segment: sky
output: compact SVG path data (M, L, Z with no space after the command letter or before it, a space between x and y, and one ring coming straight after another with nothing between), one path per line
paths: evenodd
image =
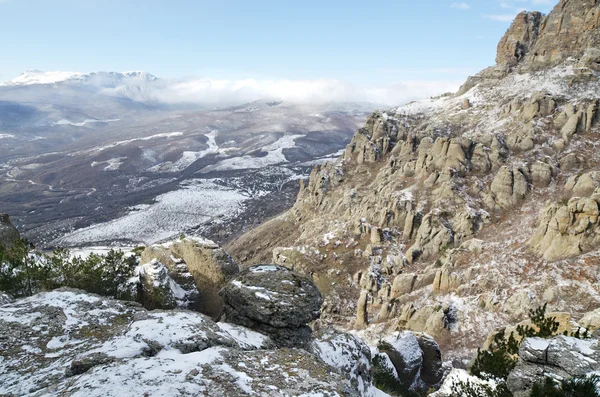
M394 0L281 0L211 0L0 0L0 82L10 80L25 70L92 72L143 70L165 79L203 78L231 82L251 79L259 84L283 82L337 82L371 92L386 90L403 90L413 96L447 91L460 84L468 76L494 63L496 46L516 14L522 10L549 12L557 0ZM332 89L328 84L322 84L323 89ZM401 96L389 100L403 100Z

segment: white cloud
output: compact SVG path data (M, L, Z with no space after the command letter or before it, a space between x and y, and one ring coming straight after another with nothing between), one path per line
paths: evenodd
M188 79L186 80L164 83L153 92L154 99L168 103L189 102L216 105L237 104L249 102L263 98L278 98L289 102L306 103L345 102L370 102L394 106L414 100L441 94L445 92L455 92L463 81L432 81L422 80L404 81L382 86L359 87L341 80L262 80L251 79L239 80Z
M451 4L450 7L453 8L464 10L468 10L471 8L470 5L464 2L455 2Z

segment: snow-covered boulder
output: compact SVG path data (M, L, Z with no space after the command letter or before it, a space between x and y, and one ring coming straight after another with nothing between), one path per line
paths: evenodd
M379 342L378 347L380 356L387 356L395 369L398 381L401 386L411 391L425 391L432 387L439 385L442 380L444 373L442 362L441 352L438 345L433 338L424 334L418 334L408 331L398 332L386 337Z
M496 390L497 383L492 380L483 380L477 377L468 374L468 372L462 369L452 369L445 379L439 390L429 395L429 397L457 397L456 390L460 389L460 385L465 386L469 385L470 389L480 393L477 395L487 395L487 392Z
M257 265L249 268L242 272L221 290L221 295L224 300L224 320L247 327L270 336L280 347L309 347L312 330L306 325L320 316L320 310L323 300L319 291L313 281L282 266L274 265Z
M534 383L543 381L548 377L559 380L600 372L600 343L596 338L583 340L561 335L551 339L527 338L523 341L519 350L519 360L516 367L509 375L507 381L508 387L516 397L528 396Z
M336 332L332 330L328 330L315 337L311 347L312 351L323 361L335 369L341 374L350 379L354 388L362 394L366 396L376 395L380 392L373 386L372 371L372 357L370 348L361 339L349 334Z
M136 303L114 300L76 290L61 289L43 293L0 306L0 395L112 397L133 395L174 396L188 395L225 396L266 395L271 396L372 396L356 390L350 379L315 355L303 349L275 349L269 337L240 326L215 322L200 313L180 310L166 311L148 311ZM347 355L348 368L360 368L362 357L357 356L359 363L351 363L352 357Z

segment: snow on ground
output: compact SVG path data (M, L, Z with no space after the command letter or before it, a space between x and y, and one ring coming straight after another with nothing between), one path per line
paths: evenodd
M266 336L257 332L253 331L241 326L227 323L220 322L216 324L220 329L226 332L233 337L242 348L247 349L259 349L264 348L270 343L270 339Z
M204 157L209 154L219 153L220 151L215 139L219 131L214 130L205 135L208 139L207 144L208 148L204 150L196 152L192 151L184 151L181 158L175 162L168 161L149 168L148 171L153 172L178 172L182 171L191 165L196 161Z
M0 134L0 139L6 139L15 138L15 136L11 134Z
M269 152L266 156L260 157L256 157L248 155L226 159L202 169L202 172L221 171L244 169L262 168L271 165L286 163L289 162L283 153L283 150L295 147L295 140L305 136L303 135L285 135L272 144L262 147L260 151Z
M121 157L117 158L113 158L105 161L97 162L92 162L90 167L94 167L100 164L107 164L103 169L103 171L115 171L119 169L123 163L123 161L127 159L127 157Z
M82 127L86 125L86 124L101 123L107 123L120 121L120 119L108 119L104 120L96 119L87 119L82 122L73 122L66 119L62 119L57 122L51 124L54 126L59 125L69 125L78 127Z
M181 185L181 189L166 193L155 198L156 203L147 207L143 207L115 220L95 225L75 231L54 241L59 246L70 246L92 244L99 242L124 240L138 243L151 244L177 236L187 229L203 224L215 219L234 216L241 208L241 204L249 198L238 191L221 186L210 180L190 180Z
M100 152L104 150L118 146L127 144L138 141L146 141L161 138L168 138L180 136L184 135L183 132L172 132L168 133L162 133L151 135L151 136L135 138L127 140L119 141L103 146L97 147L86 152Z
M493 390L497 387L497 383L491 380L487 381L481 379L474 376L469 375L467 371L460 369L453 369L448 375L443 384L441 388L436 392L430 395L432 397L440 397L453 396L452 391L453 386L456 384L469 382L472 386L479 387L488 387Z

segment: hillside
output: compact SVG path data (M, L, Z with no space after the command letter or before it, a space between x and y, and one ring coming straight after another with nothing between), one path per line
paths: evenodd
M356 329L370 341L396 330L426 331L437 339L446 355L459 366L465 366L492 330L524 320L530 310L547 302L550 311L557 312L567 328L583 325L593 330L599 326L595 310L600 307L600 292L597 276L600 269L600 223L599 106L600 80L600 5L586 0L561 0L549 15L521 12L498 45L497 64L468 79L458 92L371 114L338 160L314 169L307 184L303 183L294 208L230 243L227 248L243 265L273 261L312 275L325 297L323 321L348 329Z

